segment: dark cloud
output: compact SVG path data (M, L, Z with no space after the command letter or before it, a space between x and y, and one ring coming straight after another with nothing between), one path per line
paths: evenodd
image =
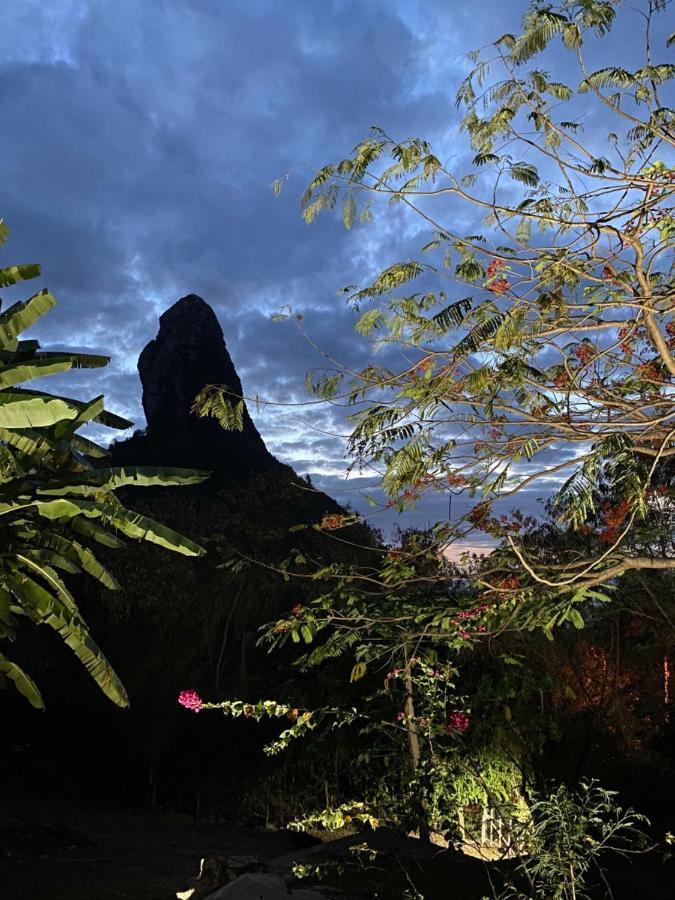
M396 258L409 256L419 245L418 225L397 211L380 219L375 227L345 232L334 218L309 227L299 218L298 196L315 168L347 152L376 123L400 137L419 134L441 143L445 157L460 158L468 153L451 97L467 66L461 55L517 23L518 10L492 0L482 4L480 18L473 3L395 0L230 0L119 0L115 4L90 0L23 0L0 11L0 112L5 129L0 165L4 216L13 234L2 258L13 261L38 260L60 306L37 331L45 344L90 348L113 356L108 371L71 373L66 383L80 396L107 393L109 405L143 425L135 363L141 348L155 335L159 313L184 293L197 292L215 307L248 395L291 403L303 400L303 374L323 359L290 323L272 324L269 314L285 303L302 312L311 339L348 365L359 365L370 349L353 335L354 318L335 293L344 283L362 282ZM325 488L342 497L344 415L329 407L251 408L270 449L302 471L319 472ZM429 500L418 517L438 518L440 500ZM276 199L270 185L284 178L282 197ZM6 299L26 296L24 287L6 292Z

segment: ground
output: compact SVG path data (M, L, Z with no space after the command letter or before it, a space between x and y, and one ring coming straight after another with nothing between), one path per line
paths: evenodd
M236 826L213 824L175 816L150 816L125 812L90 809L68 809L22 804L19 810L15 805L0 806L0 897L21 900L166 900L198 873L201 857L246 854L271 858L290 852L298 836L281 831L247 829Z
M319 848L306 849L311 839L290 832L206 822L173 814L149 815L138 812L5 800L0 800L0 899L16 900L170 900L197 875L201 857L254 856L269 864L271 871L288 871L289 860L301 855L308 861L316 861ZM350 900L400 900L404 896L436 900L475 900L492 895L484 866L480 861L381 831L357 836L378 851L369 867L354 871L335 869L327 880ZM671 900L675 881L675 862L652 855L613 863L608 874L614 891L614 900ZM325 844L321 851L340 864L349 856L344 840ZM420 894L412 893L413 884Z

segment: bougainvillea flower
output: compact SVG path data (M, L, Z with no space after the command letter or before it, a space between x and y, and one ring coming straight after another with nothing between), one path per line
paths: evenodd
M453 711L449 713L444 729L447 731L454 731L463 733L468 729L470 722L469 716L465 713L461 711Z
M203 706L203 701L195 690L183 690L178 697L178 703L184 707L196 713L200 712Z

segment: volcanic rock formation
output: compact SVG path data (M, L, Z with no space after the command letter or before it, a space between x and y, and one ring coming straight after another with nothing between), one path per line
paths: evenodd
M243 395L242 386L225 344L223 332L212 308L197 295L191 294L182 298L161 315L157 337L148 343L139 357L138 368L143 389L142 400L147 422L147 431L118 446L124 456L138 463L203 468L225 475L267 471L281 465L268 451L246 408L241 431L225 431L214 418L198 418L191 410L196 396L206 385L223 385L235 398Z

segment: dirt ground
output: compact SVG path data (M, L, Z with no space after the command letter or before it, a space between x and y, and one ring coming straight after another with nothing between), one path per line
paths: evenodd
M251 855L268 859L285 854L298 847L298 836L288 832L250 829L229 825L212 824L174 816L163 817L103 810L42 807L38 804L14 804L0 801L0 900L129 900L169 900L198 873L200 859L205 856Z

